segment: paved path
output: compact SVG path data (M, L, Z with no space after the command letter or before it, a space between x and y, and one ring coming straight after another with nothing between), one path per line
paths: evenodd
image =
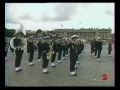
M108 57L107 54L107 46L103 44L103 48L101 56L101 62L97 62L97 58L96 58L91 55L90 54L90 45L86 43L84 53L81 54L83 55L79 58L80 60L80 65L78 65L78 69L76 69L77 76L76 77L70 76L69 71L69 57L65 60L61 64L57 62L57 58L56 61L56 65L58 65L54 68L50 66L50 62L48 68L50 72L49 74L43 74L42 71L42 62L38 62L37 59L37 54L35 54L34 59L34 61L32 61L36 64L33 66L28 66L28 56L25 51L25 53L23 56L22 63L21 61L21 66L23 69L23 71L21 72L15 72L14 64L15 62L15 55L11 55L10 50L8 53L8 61L5 61L5 85L8 86L114 86L114 62L113 57ZM102 80L103 76L101 75L106 74L107 74L107 76L108 80ZM113 56L113 52L112 50L112 54Z

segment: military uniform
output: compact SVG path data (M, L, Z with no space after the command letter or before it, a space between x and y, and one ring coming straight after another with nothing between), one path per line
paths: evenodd
M76 75L75 70L75 66L78 56L78 51L77 53L78 47L75 43L74 41L73 41L69 43L70 49L70 75L75 76ZM76 39L76 35L74 35L70 38L72 39Z
M27 41L27 53L29 53L29 38Z
M68 56L69 45L68 40L68 38L66 42L65 41L66 47L66 56Z
M92 39L91 41L91 54L93 54L94 50L94 43Z
M64 39L63 42L62 48L63 52L63 60L65 60L66 51L67 47Z
M94 56L97 57L97 42L99 41L95 40L94 43L95 46L94 47L95 52Z
M98 38L98 42L97 43L96 48L97 46L98 55L97 56L99 62L100 60L100 58L102 47L103 44L102 41L99 40L100 39L102 38Z
M42 41L38 41L37 45L38 49L38 61L41 61L42 47ZM41 40L41 39L40 38L40 40Z
M34 53L34 42L35 41L31 40L29 42L29 66L30 66L34 65L32 61L33 61Z
M16 30L15 35L14 33L15 37L11 39L10 44L10 46L14 49L15 49L16 58L15 59L15 66L16 72L22 71L22 69L20 68L23 51L23 49L26 45L26 43L22 37L22 36L26 35L26 32L24 30L26 29L23 29L23 27L22 23L19 30Z
M80 57L82 50L82 46L80 40L77 45L78 49L77 54L77 56L78 54L76 63L79 64L81 63L78 61L78 56L79 56Z
M43 73L47 74L49 71L47 69L49 61L47 58L47 53L49 52L50 48L49 47L49 43L45 41L44 42L42 44L42 56L43 64L42 62ZM49 37L44 37L45 40L47 39L48 41Z
M110 56L112 49L112 42L110 37L110 40L108 42L108 56Z
M79 45L78 52L80 58L81 54L81 53L83 49L82 42L80 41L78 45Z
M61 63L62 61L61 62L61 57L63 49L63 44L61 40L59 40L58 43L58 62Z
M52 47L53 47L53 51L54 53L52 54L51 63L52 68L53 67L57 66L55 64L56 55L57 51L57 44L55 40L54 39L51 43Z
M15 63L16 71L21 71L23 69L20 68L21 62L23 52L24 51L20 48L17 47L21 46L21 41L22 43L21 39L17 38L16 37L13 41L14 47L16 47L15 53L16 55Z
M81 42L82 53L84 50L84 44L85 43Z

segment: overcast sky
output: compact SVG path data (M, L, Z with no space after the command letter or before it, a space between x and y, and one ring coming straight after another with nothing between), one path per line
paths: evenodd
M109 28L109 26L112 30L112 34L114 31L114 17L115 19L114 10L114 3L6 3L5 6L5 27L11 29L17 29L20 27L20 23L22 23L25 29L35 30L39 29L46 30L50 30L56 28L75 28L75 29L82 28L92 28L90 27L97 28ZM61 27L61 23L63 26Z

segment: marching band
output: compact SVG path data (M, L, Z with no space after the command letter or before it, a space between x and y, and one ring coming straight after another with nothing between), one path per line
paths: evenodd
M22 31L18 33L15 33L15 37L10 40L10 48L11 52L13 52L15 51L16 58L15 59L15 68L16 72L18 72L24 70L20 68L23 52L24 48L27 47L27 53L29 56L29 66L35 65L34 64L33 62L34 58L34 52L35 54L38 50L38 58L37 58L40 63L42 60L42 72L45 74L49 74L48 65L51 60L51 67L55 67L56 66L55 62L57 56L58 62L58 63L62 63L62 60L66 60L66 57L70 56L70 74L71 76L75 76L77 75L75 71L78 67L77 68L77 64L80 64L80 62L79 58L84 50L84 42L76 35L74 35L70 38L65 38L61 36L60 35L57 39L55 34L51 35L44 36L44 38L38 38L37 40L32 37L31 37L26 40L25 41L23 37L25 34L23 33L21 34ZM100 59L102 48L103 42L101 37L95 37L91 39L91 54L98 58L97 61L101 61ZM5 37L5 60L7 60L7 53L9 45L9 41L8 43ZM108 44L108 55L110 56L112 49L112 44L111 39L110 37Z

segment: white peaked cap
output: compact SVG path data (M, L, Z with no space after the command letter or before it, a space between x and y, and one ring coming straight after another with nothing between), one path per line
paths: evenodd
M79 36L78 35L74 35L70 38L74 38Z
M45 36L44 39L49 39L49 36Z
M22 24L21 24L19 29L16 30L15 34L20 33L24 33L22 34L26 35L26 32Z
M96 38L99 39L101 39L101 37Z
M57 35L52 35L50 36L55 37Z

